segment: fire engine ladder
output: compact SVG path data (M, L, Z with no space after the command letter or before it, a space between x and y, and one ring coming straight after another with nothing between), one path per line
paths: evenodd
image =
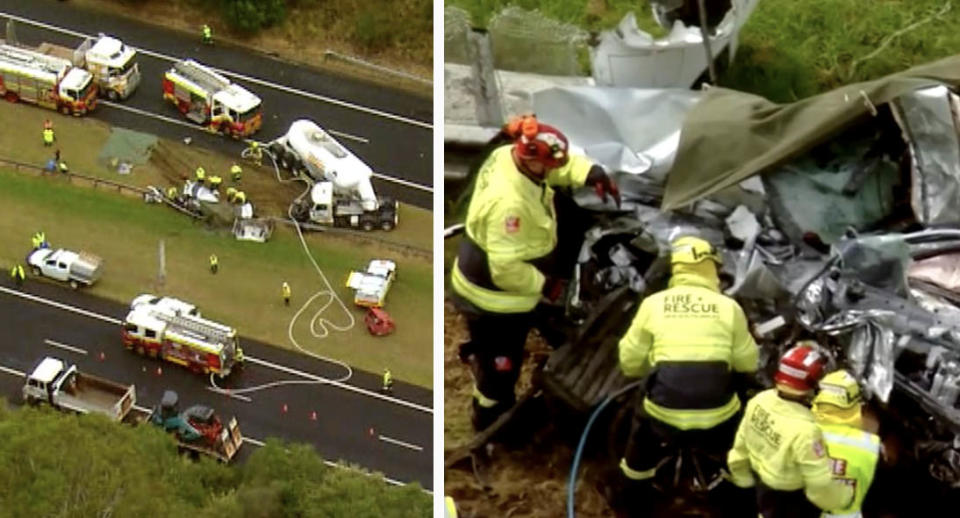
M59 58L36 53L9 45L2 45L0 48L0 57L8 62L19 65L36 69L41 69L47 72L55 74L59 74L62 70L70 65L69 61Z
M195 83L212 95L217 92L225 89L230 86L230 81L203 66L188 60L175 63L174 70L180 75Z
M217 340L224 344L228 344L230 338L229 333L208 324L201 322L179 315L172 315L158 311L152 311L150 315L157 319L176 326L193 331L208 339Z

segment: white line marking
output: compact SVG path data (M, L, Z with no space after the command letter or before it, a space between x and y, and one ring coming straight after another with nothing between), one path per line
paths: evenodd
M343 389L427 413L433 414L432 408L357 387L341 382L326 379L319 376L250 356L245 356L246 361L292 374L316 381L325 383ZM0 292L9 294L85 316L104 321L118 326L123 321L110 317L19 291L0 286Z
M379 435L379 440L392 444L410 449L417 451L422 451L423 447L395 439L383 435Z
M123 104L113 102L106 100L98 100L99 104L137 114L143 116L153 118L192 129L199 132L211 134L205 127L179 119L151 112ZM354 140L366 144L370 142L366 138L332 130L328 130L328 132L345 138Z
M19 377L26 377L25 372L23 372L13 369L0 365L0 372L4 372L11 375Z
M434 129L433 124L375 109L355 104L345 101L313 93L300 90L253 77L212 67L208 67L214 70L226 75L279 90L350 109L430 130ZM95 37L86 34L11 14L0 11L1 14L11 19L50 30L82 38ZM154 51L136 47L137 51L147 55L173 62L179 61L180 59Z
M434 189L431 187L390 176L384 175L380 173L372 172L370 176L386 181L395 183L416 189L427 192L432 193Z
M326 379L319 376L281 365L249 356L245 356L245 360L254 363L292 374L298 375L305 378L335 386L340 388L376 398L427 413L433 414L433 409L425 406L388 396L341 382Z
M265 446L265 443L261 441L245 436L243 436L242 439L245 442L247 442L255 445L261 447Z
M80 348L61 343L50 339L45 339L44 342L48 345L56 347L76 353L86 355L89 353L84 349Z
M18 296L25 299L49 305L64 310L117 325L121 324L121 320L71 306L19 291L0 286L0 292L6 293L10 295Z
M252 400L251 398L240 394L235 394L229 391L220 392L209 386L204 387L210 391L230 397L236 399L247 402L251 402Z

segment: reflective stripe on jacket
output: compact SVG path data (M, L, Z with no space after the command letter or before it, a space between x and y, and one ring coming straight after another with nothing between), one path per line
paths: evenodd
M747 329L747 321L742 309L734 300L719 293L715 270L711 262L700 265L676 265L669 289L651 295L644 299L629 329L619 343L619 362L622 370L627 377L641 377L651 370L644 407L650 416L682 430L711 428L734 416L742 405L736 394L732 372L753 372L757 370L758 347Z
M804 490L808 499L822 509L838 509L849 505L853 498L852 488L832 478L831 465L822 435L811 411L804 405L781 398L774 388L759 393L747 403L745 412L727 460L734 483L741 487L748 487L754 484L754 473L771 489L785 491Z
M549 171L546 182L539 185L519 171L511 155L512 145L495 149L479 170L465 223L466 233L451 275L453 290L482 310L499 313L520 313L532 310L538 302L546 277L529 262L549 255L557 245L556 218L553 201L554 191L551 186L583 186L592 163L584 156L572 155L565 166Z
M873 480L880 450L880 438L876 435L851 426L821 423L820 426L832 466L833 477L843 481L854 488L854 499L850 506L823 514L823 518L843 518L859 516L864 499Z

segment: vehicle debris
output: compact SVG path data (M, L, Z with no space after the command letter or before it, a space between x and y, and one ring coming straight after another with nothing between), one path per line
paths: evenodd
M386 296L396 276L396 265L394 261L386 260L371 260L365 272L351 271L344 285L355 290L354 303L358 306L372 308L382 308L385 303Z

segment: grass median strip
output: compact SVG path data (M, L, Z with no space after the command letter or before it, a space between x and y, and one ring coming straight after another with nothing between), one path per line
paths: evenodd
M54 247L89 250L105 259L103 279L89 290L94 294L126 303L139 293L151 291L176 296L194 302L210 317L237 327L242 335L291 348L287 334L288 325L297 308L322 287L293 230L280 227L267 245L236 241L227 231L211 231L164 207L146 205L137 199L68 184L59 178L39 177L4 170L0 172L0 200L7 216L0 221L0 258L6 266L24 260L32 233L42 229ZM358 325L349 332L335 332L321 341L312 337L308 325L313 312L306 310L294 330L295 339L312 352L343 360L362 369L376 372L388 365L396 377L428 388L432 383L431 262L412 257L352 238L310 233L306 238L312 252L337 292L357 318ZM388 309L397 322L397 333L382 339L369 335L362 323L362 311L352 306L352 291L342 285L350 269L362 267L372 256L393 259L398 263L399 276L388 298ZM158 243L163 239L166 252L166 281L158 286ZM290 308L284 307L279 286L285 280L291 284L294 293ZM215 276L209 272L207 258L212 253L219 255L220 271Z

